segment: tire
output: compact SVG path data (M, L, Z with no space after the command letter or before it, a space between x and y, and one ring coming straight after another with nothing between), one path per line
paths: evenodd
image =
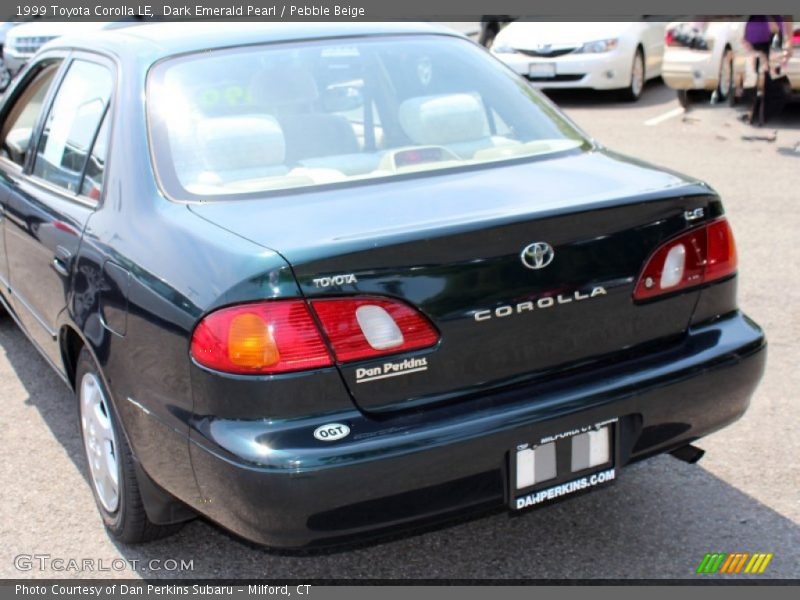
M640 99L646 82L646 70L644 58L644 53L641 47L638 47L633 58L631 68L631 80L629 86L622 90L622 98L627 101L631 102L635 102Z
M730 98L735 97L735 84L733 66L733 54L730 47L726 47L721 61L718 79L718 84L715 92L717 101L722 102L726 101Z
M745 91L742 87L735 83L735 87L731 91L728 96L727 103L729 107L736 107L747 102L745 102L747 95Z
M680 104L684 109L688 110L691 105L691 99L689 94L689 90L677 90L677 94L678 100Z
M111 536L122 543L131 544L147 542L173 534L181 528L181 524L163 526L152 523L147 517L135 472L134 460L125 435L99 371L89 352L84 348L80 353L76 373L76 396L78 407L78 418L90 482L97 506L105 526Z
M727 98L727 102L729 107L736 107L740 102L742 91L740 86L735 82Z

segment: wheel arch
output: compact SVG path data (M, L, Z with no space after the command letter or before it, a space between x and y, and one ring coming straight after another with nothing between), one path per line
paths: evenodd
M124 437L131 452L138 485L145 511L151 521L158 525L178 524L194 518L198 515L184 503L162 488L147 472L139 459L119 408L117 398L109 386L107 378L92 346L85 338L78 328L69 323L64 323L59 330L59 342L64 370L72 389L77 392L77 370L81 352L85 348L90 355L105 389L112 410L115 414L120 427L119 434Z
M643 73L643 78L646 83L647 81L647 53L644 44L642 40L638 40L634 52L634 58L636 53L641 53L642 57Z

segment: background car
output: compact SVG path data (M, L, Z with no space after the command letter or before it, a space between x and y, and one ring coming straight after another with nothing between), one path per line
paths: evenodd
M43 45L51 40L66 34L79 35L116 26L123 25L127 22L70 22L48 21L36 21L17 25L7 33L3 50L3 55L7 68L13 77Z
M565 88L590 88L600 90L620 89L628 100L636 101L640 97L646 81L660 75L664 44L664 23L644 20L631 22L541 22L517 21L509 24L496 35L491 52L538 87L550 89Z
M786 63L783 71L788 77L795 100L800 96L800 23L795 22L793 26L792 37L792 41L794 50L793 53Z
M734 82L734 72L743 72L743 57L738 60L738 66L734 67L734 57L742 57L743 47L744 21L677 21L669 24L666 29L662 77L666 85L678 91L679 98L684 105L688 104L688 90L705 90L714 92L717 100L726 100L732 92Z
M0 22L0 92L4 91L10 82L12 76L6 65L2 57L3 55L3 47L4 47L7 34L18 23L14 22Z

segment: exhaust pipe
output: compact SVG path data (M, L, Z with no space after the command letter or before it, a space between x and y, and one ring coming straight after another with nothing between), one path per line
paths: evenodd
M695 464L705 455L705 451L697 447L690 444L688 444L670 452L671 455L689 464Z

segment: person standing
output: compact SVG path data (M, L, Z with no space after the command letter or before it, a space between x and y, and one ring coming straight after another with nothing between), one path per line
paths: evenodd
M787 101L785 88L789 83L782 71L792 51L792 41L791 20L787 21L781 16L756 15L749 18L745 27L743 46L755 53L755 69L757 76L757 92L753 106L748 116L749 122L761 125L769 118L779 113ZM770 63L771 55L774 48L782 49L781 58Z

